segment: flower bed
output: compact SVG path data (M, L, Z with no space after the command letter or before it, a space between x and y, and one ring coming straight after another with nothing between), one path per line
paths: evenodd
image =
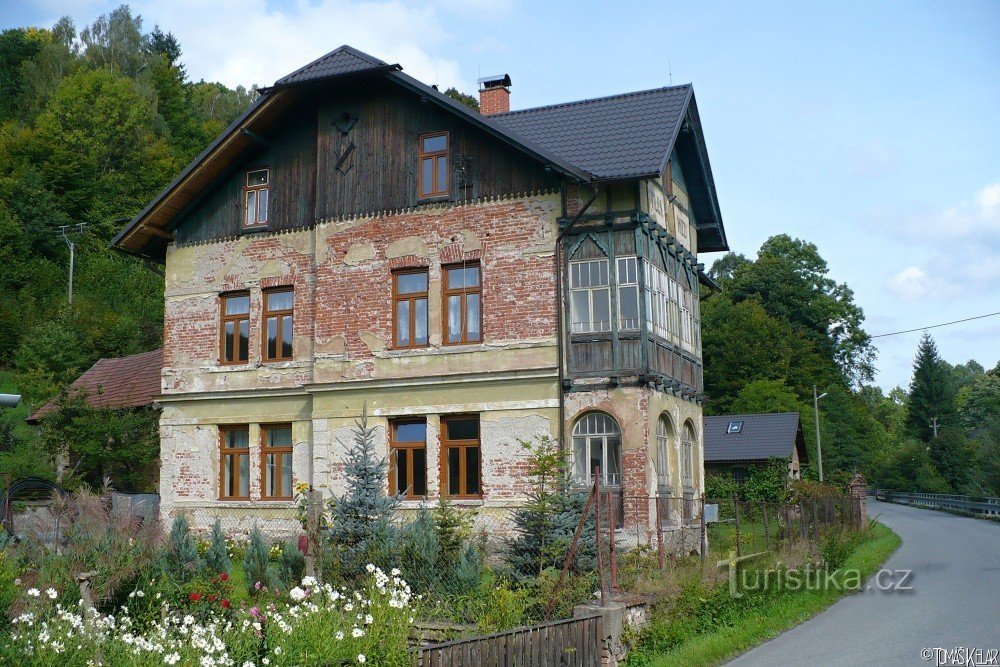
M263 590L252 604L232 605L227 598L194 593L180 606L164 601L163 595L139 589L130 594L129 603L108 616L82 608L82 603L68 608L56 602L60 595L55 589L29 591L30 608L13 620L10 636L0 639L0 663L63 667L103 665L149 667L156 664L209 667L349 664L408 665L407 640L414 618L410 588L395 569L389 575L370 564L364 587L353 591L319 583L308 577L289 591L277 594Z

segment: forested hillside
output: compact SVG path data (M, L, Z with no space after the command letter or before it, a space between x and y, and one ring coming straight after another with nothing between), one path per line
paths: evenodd
M5 411L0 439L0 472L45 472L49 467L34 441L40 436L20 423L29 409L44 403L98 359L154 350L162 342L163 282L158 268L109 250L108 243L127 218L133 216L254 99L255 91L187 79L181 59L181 46L171 34L156 27L147 31L140 18L124 6L79 30L68 16L49 28L10 29L0 34L0 332L0 390L23 393L25 407ZM60 226L85 224L77 245L72 306L67 293L69 254Z
M1000 494L1000 365L988 372L974 360L954 367L940 358L930 336L925 335L915 356L913 380L908 392L896 387L887 397L879 387L870 385L876 360L870 337L863 328L864 317L848 286L829 279L827 265L814 245L782 234L765 241L754 260L730 252L713 265L711 273L722 289L717 293L703 292L702 317L707 414L799 411L810 456L809 475L817 474L812 385L827 396L819 401L821 438L826 481L844 482L855 469L865 474L871 484L909 491ZM939 427L936 433L931 425L936 416Z

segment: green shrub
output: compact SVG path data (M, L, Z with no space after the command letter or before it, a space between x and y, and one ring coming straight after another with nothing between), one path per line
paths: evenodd
M5 626L11 617L11 611L19 596L20 592L15 582L18 573L18 569L13 558L4 551L0 549L0 626Z
M494 576L483 578L476 592L477 606L475 622L482 633L487 634L506 630L524 625L528 618L528 611L531 604L531 595L528 589L512 587L506 579Z
M448 574L438 565L441 554L441 544L433 517L427 509L421 509L416 518L402 526L399 538L400 562L404 577L414 590L425 591L439 591L442 575Z
M834 527L822 535L819 547L824 561L832 571L841 567L848 558L866 538L866 533L842 527Z
M299 549L295 542L288 540L282 544L278 572L279 585L284 588L289 588L297 585L302 579L305 568L305 563L304 556Z

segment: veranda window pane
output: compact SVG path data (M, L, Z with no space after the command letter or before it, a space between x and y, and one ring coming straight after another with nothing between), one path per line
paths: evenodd
M478 494L480 491L479 485L480 475L480 447L465 447L466 463L466 494Z
M571 302L572 306L573 332L586 332L590 331L590 324L589 293L586 291L576 291L572 293Z
M638 328L639 309L638 300L638 288L634 286L620 288L619 293L619 304L621 315L620 327L624 329L634 329Z
M428 339L427 324L428 320L427 313L427 299L417 299L414 304L415 308L415 321L414 342L418 345L423 345L427 343Z
M412 450L413 464L413 494L416 496L427 496L426 479L426 450L422 448L416 448Z
M461 308L461 297L458 295L452 295L448 297L448 330L449 342L460 342L462 333L461 328L462 323Z
M471 341L476 340L480 340L480 294L467 294L466 313L466 325L467 339Z
M574 476L578 481L586 482L588 478L587 469L588 460L587 443L586 438L580 437L573 437L574 451Z
M602 477L606 477L607 470L604 464L604 451L602 437L589 438L590 450L590 473L595 475L599 467Z
M621 480L621 476L620 461L621 457L620 446L620 438L616 437L609 437L607 440L608 453L607 451L607 474L608 483L613 484L620 484Z
M406 346L410 344L409 325L410 312L409 311L409 301L399 301L397 304L397 341L399 345Z
M605 288L592 291L593 299L593 324L594 330L601 331L605 331L610 330L610 311L609 290Z
M459 448L448 448L447 453L447 462L448 468L447 472L448 480L448 492L451 496L460 494L460 467L459 463L460 453Z
M293 318L290 316L286 316L282 318L282 351L281 353L283 357L292 357L293 328Z

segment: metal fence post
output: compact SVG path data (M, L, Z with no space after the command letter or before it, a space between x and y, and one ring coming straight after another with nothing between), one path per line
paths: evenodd
M656 525L657 545L659 566L661 570L665 569L665 547L663 537L663 525L661 504L659 495L657 494L655 515Z
M763 519L764 533L765 549L770 551L769 529L769 525L767 507L767 503L762 501L762 509Z
M700 497L700 559L703 564L706 561L708 545L707 534L707 528L705 514L705 496L703 492Z
M733 496L735 527L735 538L737 557L743 556L742 555L741 536L739 510L739 501Z
M606 586L604 576L601 554L601 507L600 466L595 467L595 488L596 505L595 520L595 549L600 586L601 605L604 606L606 602Z
M616 501L609 495L608 509L609 515L609 554L610 576L610 589L612 594L616 593L618 589L617 570L616 535ZM623 497L623 523L625 518L624 505L624 494Z

